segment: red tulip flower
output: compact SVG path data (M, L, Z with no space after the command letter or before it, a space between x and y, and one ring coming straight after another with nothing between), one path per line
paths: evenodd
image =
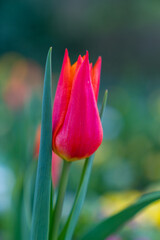
M61 158L56 154L52 151L52 171L51 169L52 173L52 182L54 187L56 187L58 182L60 170ZM41 128L41 125L39 125L37 129L35 140L34 156L36 158L38 158L39 154L40 144Z
M89 56L87 51L84 57L79 56L77 62L71 66L70 59L66 48L60 76L56 92L53 109L53 136L52 141L53 151L64 159L68 161L73 161L81 159L88 157L94 153L100 145L102 141L103 135L103 131L99 114L97 105L97 101L99 89L100 80L101 64L101 57L99 57L93 68L91 63L89 63Z

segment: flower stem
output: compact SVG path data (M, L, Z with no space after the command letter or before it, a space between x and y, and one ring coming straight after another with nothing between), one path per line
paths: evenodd
M62 210L64 198L66 190L66 188L68 180L70 165L71 163L64 160L63 162L63 166L61 176L59 185L59 189L56 203L53 218L53 223L52 227L53 227L51 235L51 239L53 240L57 240L59 226Z

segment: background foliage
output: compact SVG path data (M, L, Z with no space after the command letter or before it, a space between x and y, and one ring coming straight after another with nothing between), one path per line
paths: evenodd
M21 1L1 0L0 5L0 239L4 240L28 238L28 229L25 222L25 207L22 203L24 188L24 178L28 178L27 169L33 160L33 153L35 132L41 118L42 84L46 55L49 47L53 45L53 91L55 91L65 48L68 47L72 63L76 60L79 53L85 54L86 49L89 50L91 61L95 62L98 56L102 55L102 72L99 103L101 103L105 88L109 89L108 104L103 120L104 132L104 140L95 157L87 199L80 218L75 237L89 226L94 224L100 219L121 209L136 198L142 192L159 189L160 173L160 138L159 134L160 124L160 70L159 66L160 58L160 2L156 0L116 0L84 1L62 0L58 1L26 0ZM138 239L159 239L160 235L159 227L160 223L159 213L160 205L156 203L142 214L115 236L111 239ZM82 163L81 161L72 165L64 217L68 213L79 178L77 173L81 171Z

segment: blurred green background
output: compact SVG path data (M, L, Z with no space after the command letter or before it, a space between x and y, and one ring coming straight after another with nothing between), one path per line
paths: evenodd
M77 1L69 0L49 1L35 0L0 0L0 7L0 240L28 239L29 228L26 223L25 207L23 202L26 184L30 175L28 169L33 159L34 140L37 127L41 120L41 106L44 68L47 52L50 46L53 46L53 92L55 92L63 58L64 49L68 48L72 64L80 54L84 55L86 50L89 50L90 60L94 63L99 55L102 56L102 68L100 92L98 105L101 104L105 88L109 89L108 103L103 120L104 134L104 141L96 155L86 201L74 238L99 219L109 215L127 204L131 196L131 201L141 193L149 190L160 189L160 77L160 0L85 0ZM160 240L160 205L156 205L142 214L110 240ZM79 179L83 161L73 163L69 184L69 188L65 203L64 219L68 212Z

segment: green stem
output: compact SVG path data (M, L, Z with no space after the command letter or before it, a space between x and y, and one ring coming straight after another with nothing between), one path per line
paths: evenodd
M68 180L70 166L70 162L68 162L64 160L63 162L63 166L61 176L59 185L59 189L56 204L53 219L53 227L51 237L50 239L55 240L57 240L59 226L62 210L64 198L66 190L66 188Z

